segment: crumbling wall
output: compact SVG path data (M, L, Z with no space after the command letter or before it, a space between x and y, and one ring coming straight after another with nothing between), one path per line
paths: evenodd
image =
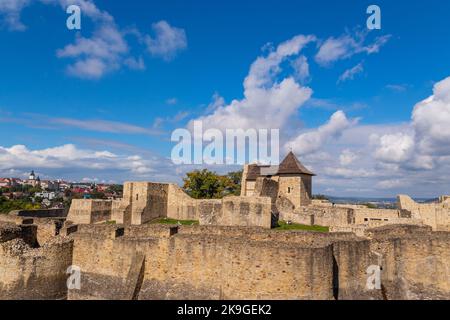
M436 203L432 203L420 204L416 202L408 196L404 195L398 195L398 205L401 210L405 210L411 212L413 218L420 219L427 225L432 226L433 230L450 231L450 203L447 201L445 196L441 197L440 202Z
M11 225L8 227L0 226L0 299L65 299L67 295L67 288L66 283L67 277L66 273L67 269L72 263L72 253L73 243L70 239L56 238L39 248L34 248L29 245L30 239L26 239L37 235L32 232L31 226L15 226ZM7 233L11 236L6 237L1 235Z
M382 256L382 282L387 299L415 299L419 300L438 299L450 299L450 232L432 232L427 228L412 226L388 226L371 230L371 250Z

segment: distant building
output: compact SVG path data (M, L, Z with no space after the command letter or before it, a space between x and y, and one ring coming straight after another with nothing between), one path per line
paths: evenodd
M36 197L42 198L45 199L52 200L58 197L59 195L58 193L54 192L37 192L33 195Z
M40 186L41 183L40 178L38 175L37 178L33 169L29 176L29 179L25 181L25 185L32 185L30 186L34 187Z
M45 181L41 181L41 188L48 191L58 191L60 188L59 182L57 181L43 180Z
M0 187L4 187L8 188L11 187L11 180L7 178L0 178Z

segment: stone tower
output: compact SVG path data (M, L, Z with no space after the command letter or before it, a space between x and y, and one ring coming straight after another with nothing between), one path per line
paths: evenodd
M310 171L305 167L303 165L291 151L281 163L277 173L279 185L278 197L284 197L291 201L296 208L310 204L312 199L312 177L316 175Z

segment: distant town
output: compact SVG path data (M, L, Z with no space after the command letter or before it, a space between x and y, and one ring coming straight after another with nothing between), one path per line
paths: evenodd
M59 179L55 180L41 180L33 170L27 179L12 178L0 177L0 213L6 213L12 210L47 209L69 209L72 199L112 199L122 198L123 186L116 184L109 184L89 182L70 182Z

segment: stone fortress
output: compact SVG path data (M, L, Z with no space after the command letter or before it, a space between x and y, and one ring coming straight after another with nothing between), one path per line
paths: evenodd
M68 213L46 211L18 212L0 216L0 299L306 299L450 299L450 196L444 196L436 203L418 204L407 196L398 196L398 210L372 209L356 205L339 205L312 199L312 181L314 174L304 167L292 152L277 167L246 165L243 172L241 196L232 196L217 200L200 200L191 198L175 184L140 182L127 182L124 186L124 197L120 200L74 200ZM329 226L330 233L272 230L279 220L308 225ZM374 289L367 287L369 266L377 266L381 271L381 287ZM80 288L67 288L68 266L76 266L81 271ZM182 220L197 220L200 224L191 226L151 224L154 220L163 218Z

